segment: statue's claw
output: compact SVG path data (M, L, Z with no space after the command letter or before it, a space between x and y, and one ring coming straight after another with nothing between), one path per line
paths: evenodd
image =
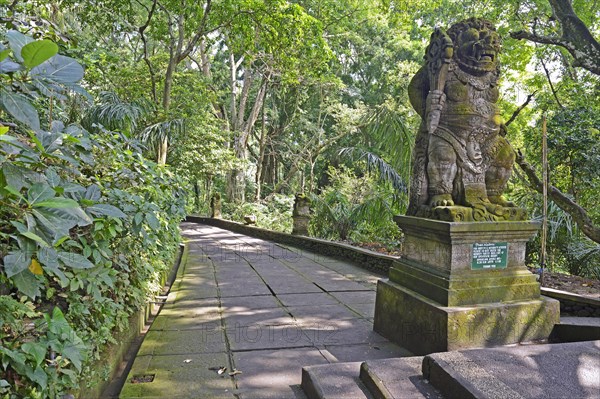
M499 195L495 196L488 196L489 201L495 204L499 205L503 207L514 207L517 205L513 202L508 200L504 197L505 196Z
M454 204L452 197L450 194L442 194L440 195L435 195L431 198L430 202L430 206L433 208L443 206L453 206Z

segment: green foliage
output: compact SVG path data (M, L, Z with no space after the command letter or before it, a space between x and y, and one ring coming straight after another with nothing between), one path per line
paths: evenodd
M397 210L394 209L394 192L388 187L376 184L374 178L368 174L359 176L351 170L343 167L339 169L330 167L328 172L330 184L318 195L314 195L312 199L312 208L313 214L309 228L311 235L328 239L352 240L359 242L381 242L391 246L396 245L400 237L400 231L392 219Z
M577 203L585 208L594 223L600 223L600 207L597 200L597 194L600 190L600 109L594 100L597 83L592 80L580 86L566 80L562 82L562 92L569 93L561 107L553 109L556 105L554 98L543 97L551 111L547 112L548 159L549 183L568 195ZM550 202L548 212L549 233L547 267L572 274L595 277L600 273L595 246L586 239L568 214ZM538 118L538 126L526 128L523 135L524 149L527 159L541 171L541 124ZM522 189L517 186L516 190L525 205L537 215L542 215L541 196ZM536 241L537 247L532 246L531 256L539 260L539 237Z
M3 107L9 114L9 122L34 123L36 110L41 130L50 130L50 121L60 119L68 125L77 119L70 102L54 94L51 101L37 94L35 69L55 62L49 38L63 46L61 52L81 60L86 68L86 86L101 98L99 105L88 112L88 120L133 137L148 126L146 145L168 144L168 162L176 173L189 179L188 191L196 193L195 209L206 209L211 192L218 191L234 197L236 184L246 183L245 198L270 198L265 202L235 208L224 203L225 210L238 220L245 214L256 213L260 224L275 226L284 213L273 207L271 193L315 192L325 182L329 165L353 166L364 161L371 167L371 178L385 178L395 184L395 193L382 181L373 185L383 198L393 193L394 213L401 213L411 169L412 145L419 121L407 100L407 84L423 62L423 52L434 26L447 27L461 19L477 15L494 21L503 39L501 97L498 104L507 120L528 95L535 93L532 101L509 127L508 138L515 148L522 148L527 160L539 168L539 119L544 111L549 117L551 182L587 209L595 223L600 216L596 200L598 189L598 77L574 66L570 54L556 47L512 39L509 33L521 30L559 37L562 32L547 0L507 1L495 0L382 0L366 6L363 0L298 1L268 0L226 0L188 4L170 0L160 2L119 0L45 2L38 0L18 0L9 3L2 28L32 32L37 42L15 36L0 47L3 87L11 93ZM568 229L563 217L554 212L556 230L550 249L558 266L568 270L567 261L583 241L575 225ZM598 13L594 1L572 0L574 10L595 37L598 33ZM513 178L509 194L538 215L540 198L523 182ZM371 226L390 218L383 212L371 215L370 227L349 226L349 237L355 239L359 230L372 237L384 235ZM32 206L33 197L24 191L21 203L37 221L34 211L71 212L77 209ZM353 194L331 194L329 204L349 202L338 211L353 216ZM26 259L17 255L8 258L15 272L24 268ZM57 82L47 86L64 95L69 87ZM95 134L102 131L88 122L84 127ZM28 59L26 65L15 57L23 52ZM115 96L99 94L110 90ZM17 64L20 70L7 72ZM57 192L56 197L72 198Z
M567 255L567 263L569 266L569 272L574 275L583 276L598 279L600 279L600 245L587 239L572 240L565 252Z
M292 229L292 211L295 197L277 194L273 194L259 202L249 203L238 205L231 203L223 203L222 208L223 217L234 221L243 222L245 216L252 215L256 216L257 226L262 228L290 233Z
M46 97L54 97L58 99L64 99L69 90L83 93L83 91L76 83L83 78L83 68L77 61L72 58L57 54L57 45L47 40L34 41L31 37L24 35L17 31L11 30L5 35L9 45L7 50L0 44L0 49L4 58L0 63L0 106L16 120L36 132L41 130L39 114L33 103L37 99L36 92Z
M2 375L3 386L0 386L0 394L7 395L19 394L32 398L59 397L63 386L76 386L78 382L78 375L87 354L85 346L66 319L59 307L55 307L52 312L39 317L39 313L34 310L31 302L19 302L8 296L1 296L0 301L0 357L3 369L12 371L7 376ZM10 374L16 374L12 379Z
M600 189L600 116L597 109L581 106L580 107L564 109L557 113L549 120L548 127L549 136L548 141L549 158L552 181L564 190L572 194L578 203L591 211L596 220L600 223L600 209L597 205L597 194Z
M39 67L56 78L64 71L78 71L82 68L75 60L52 54L54 48L45 42L24 51L33 40L13 32L8 35L13 54L7 61L17 65L14 71L0 73L0 90L22 100L21 114L2 101L7 116L20 123L16 128L1 130L0 135L0 254L3 263L0 272L0 393L2 397L57 398L77 388L80 381L90 374L90 365L99 359L100 352L113 338L113 332L125 329L129 316L148 302L161 289L161 282L170 267L179 239L178 224L184 216L185 199L182 182L166 169L144 159L137 143L120 134L101 129L93 135L77 125L66 126L60 121L40 121L35 99L55 94L60 90L82 90L76 83L77 75L61 81L52 81L53 93L45 91L45 86L33 85L30 72ZM27 95L14 92L14 87L27 87Z
M150 113L152 107L143 101L139 101L130 103L122 100L116 93L105 91L99 94L98 103L88 109L81 123L89 131L97 131L100 125L109 130L124 132L127 136L131 136L135 133L139 123L142 118Z

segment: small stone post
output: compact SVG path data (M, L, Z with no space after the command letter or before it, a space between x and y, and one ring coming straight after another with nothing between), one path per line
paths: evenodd
M212 197L211 198L210 204L211 210L211 218L220 219L222 218L221 211L221 198L219 193L214 193Z
M304 193L299 193L295 195L295 200L292 214L293 222L293 227L292 234L297 235L308 235L308 227L310 220L310 201Z

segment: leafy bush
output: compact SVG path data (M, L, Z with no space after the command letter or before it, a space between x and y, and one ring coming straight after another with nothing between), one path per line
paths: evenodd
M358 242L378 242L390 246L397 245L401 235L400 231L393 221L393 216L395 212L393 191L387 186L377 184L374 178L368 174L358 176L350 169L343 167L339 169L330 167L328 172L330 184L318 195L313 196L312 201L313 216L311 217L310 230L311 235L328 239L352 240Z
M78 388L79 381L90 380L91 366L98 359L103 348L113 340L113 333L126 328L128 317L157 293L172 261L179 239L178 224L184 216L185 199L181 181L165 169L143 158L137 144L120 134L103 130L93 135L76 125L65 126L61 121L41 121L36 107L48 95L66 95L68 90L82 90L71 77L63 78L51 68L81 68L75 60L57 55L49 41L34 41L13 31L9 36L10 51L0 48L0 89L3 95L1 105L13 121L12 128L0 125L0 255L0 397L55 398ZM30 44L36 51L25 51ZM37 67L42 71L32 77ZM41 127L49 125L48 132Z

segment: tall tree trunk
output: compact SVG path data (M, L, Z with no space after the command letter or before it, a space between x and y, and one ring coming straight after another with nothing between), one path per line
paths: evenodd
M316 159L311 159L310 164L309 186L308 193L312 193L314 189L314 183L315 179L314 175L314 171L316 164Z
M248 157L247 151L247 147L250 134L256 122L265 98L269 76L265 76L262 81L251 111L245 121L243 118L246 114L245 109L248 103L248 98L250 91L250 86L253 81L249 73L245 73L244 80L244 86L240 98L240 102L238 106L238 114L232 126L238 128L234 130L234 141L233 146L235 155L241 164L241 167L236 168L230 172L228 179L228 195L230 200L236 203L243 203L245 200L245 191L246 185L244 168ZM233 112L235 107L231 107Z
M238 204L245 202L245 175L244 166L247 160L247 156L246 143L242 143L240 137L236 137L233 144L234 154L242 166L239 166L230 171L228 175L228 179L227 192L229 200Z
M262 113L262 120L261 133L259 141L259 155L257 161L257 166L255 178L256 192L255 197L255 201L259 201L261 198L262 178L264 161L265 157L266 137L266 121L264 109L264 104L263 102Z
M183 44L184 35L183 28L183 21L181 16L178 21L178 38L175 50L171 45L169 61L165 75L165 79L162 100L162 106L164 115L168 115L170 104L174 73L177 67L177 58L181 51ZM160 165L166 165L168 146L168 139L167 134L157 145L157 163Z
M235 203L240 204L245 203L245 190L246 186L244 170L237 168L229 173L228 177L228 181L227 192L229 200Z
M162 99L162 106L165 117L169 117L169 112L174 75L178 65L194 51L206 32L207 19L212 6L212 0L207 0L205 5L203 14L193 37L185 44L186 39L185 36L185 18L183 14L176 16L177 32L175 36L169 26L171 38L169 49L169 60L165 74L165 78ZM157 146L157 162L162 165L166 164L168 148L168 137L165 137ZM158 3L153 2L153 7ZM148 23L151 17L149 14Z
M212 77L211 70L211 64L206 51L206 41L204 37L201 39L200 46L201 68L202 72L205 77L210 78Z
M263 172L261 176L261 183L272 185L274 185L276 181L275 162L275 158L273 150L271 146L269 146L270 150L269 154L265 154L264 161Z
M166 165L168 146L168 137L165 136L157 146L157 163L160 165Z
M207 204L210 200L210 199L212 192L213 175L208 174L210 175L207 175L205 181L205 185L204 200Z

